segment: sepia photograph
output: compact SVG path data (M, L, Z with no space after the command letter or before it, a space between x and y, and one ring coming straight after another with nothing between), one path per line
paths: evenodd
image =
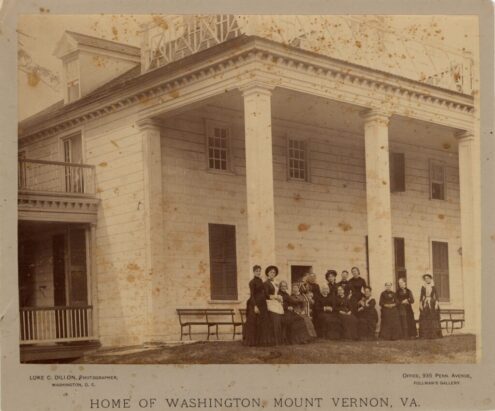
M406 15L236 15L232 14L52 15L44 11L18 16L18 237L19 346L21 363L126 364L272 364L475 363L481 359L481 263L479 79L479 30L477 16Z

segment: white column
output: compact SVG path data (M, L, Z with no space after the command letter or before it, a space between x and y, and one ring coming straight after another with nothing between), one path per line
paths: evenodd
M374 290L374 294L377 298L384 289L384 283L388 281L395 283L392 234L390 188L388 131L389 115L375 110L370 110L363 113L364 127L366 174L367 218L368 232L368 247L370 278L370 283Z
M89 271L88 275L89 285L88 302L92 307L92 330L90 330L95 337L99 337L99 323L98 300L97 272L96 255L96 224L91 224L89 230L87 231L89 235L89 254L89 266Z
M152 341L155 334L155 322L154 320L156 313L154 309L153 292L156 283L163 274L163 228L162 173L160 123L150 118L137 121L137 125L141 131L142 141L144 184L144 219L145 241L145 273L147 277L147 322L148 336L143 336L146 342Z
M479 262L477 257L480 245L480 241L475 234L475 230L478 225L476 221L477 211L479 207L476 203L475 189L476 185L475 179L476 173L475 167L480 164L476 156L474 133L465 132L456 135L458 139L459 171L460 202L461 220L462 267L463 295L463 305L465 312L465 321L464 332L479 333L480 309L480 296L477 290L481 275Z
M258 264L264 268L271 264L276 264L275 235L274 197L273 178L272 137L271 110L271 88L257 84L242 89L244 100L244 109L246 166L247 204L248 232L249 266L249 273L253 265Z

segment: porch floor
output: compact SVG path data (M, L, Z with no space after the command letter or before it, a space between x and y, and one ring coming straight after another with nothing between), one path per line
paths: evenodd
M83 341L81 342L72 342L52 344L44 344L22 345L20 349L20 361L23 363L30 363L34 362L39 363L49 363L68 362L72 361L76 358L82 357L85 353L92 352L98 349L102 345L97 341Z
M310 344L272 347L245 347L238 341L218 341L165 345L157 347L142 346L140 350L138 347L122 347L111 349L107 348L87 354L72 362L79 364L232 364L299 364L352 363L356 364L389 363L476 363L476 350L475 335L457 334L434 340L368 341L331 341L319 339Z

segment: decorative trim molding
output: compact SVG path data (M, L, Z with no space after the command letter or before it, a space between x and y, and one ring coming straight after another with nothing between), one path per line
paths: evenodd
M266 64L292 70L315 77L332 79L343 85L360 86L370 92L386 92L393 96L406 97L412 104L434 104L441 108L463 113L473 113L474 109L473 97L391 74L359 66L307 51L289 47L272 41L252 36L246 36L226 42L212 48L218 60L194 69L195 63L203 64L202 53L213 52L209 49L184 59L190 61L191 71L184 70L184 62L170 73L160 69L167 69L167 66L151 71L132 80L126 87L136 86L153 76L162 75L166 78L153 85L113 100L111 93L106 100L99 97L103 102L99 107L93 108L95 101L90 99L81 107L69 111L66 119L61 119L53 125L44 125L51 118L43 120L24 135L20 135L20 139L36 139L50 136L56 133L101 117L139 104L152 98L171 96L184 86L201 82L212 77L221 78L226 71L257 61L261 72ZM238 50L238 54L233 54L231 50ZM54 112L53 117L63 115ZM261 87L267 87L264 82Z
M99 199L93 198L91 199L79 197L66 197L50 196L31 194L18 194L18 204L19 220L26 220L54 221L69 222L86 222L96 224L97 215L99 204Z
M147 117L149 118L143 118L136 121L136 126L141 130L148 130L146 129L158 130L162 127L162 122L158 119Z
M475 140L475 137L473 132L472 131L462 130L456 133L455 134L455 138L457 139L459 143L464 142L470 142Z
M360 113L360 116L364 119L365 123L379 121L377 122L382 122L388 124L390 119L392 115L392 113L382 110L372 109L368 109L370 110L365 110Z

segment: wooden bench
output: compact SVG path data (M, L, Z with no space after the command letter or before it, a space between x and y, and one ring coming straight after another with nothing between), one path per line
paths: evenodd
M465 320L464 313L464 309L440 309L440 321L441 325L445 325L445 329L449 334L449 325L450 327L450 334L452 334L455 329L462 329L464 325Z
M455 329L462 329L464 325L465 320L464 313L464 309L440 309L440 323L443 330L444 328L446 332L452 334ZM419 319L417 319L416 323L419 327Z
M246 311L248 311L244 308L241 308L237 311L239 311L240 317L240 322L236 323L234 326L234 338L235 336L236 335L241 335L242 337L243 331L243 327L246 321ZM241 331L239 332L236 331L237 327L241 327Z
M212 334L212 329L214 326L214 333L218 340L219 336L219 326L224 325L233 326L233 340L235 338L237 327L242 326L242 322L236 322L234 309L212 308L205 309L203 308L196 309L176 309L177 312L181 329L181 342L184 335L189 335L189 339L192 340L192 326L205 326L207 331L207 341L213 333ZM187 328L187 332L183 332L185 328Z

